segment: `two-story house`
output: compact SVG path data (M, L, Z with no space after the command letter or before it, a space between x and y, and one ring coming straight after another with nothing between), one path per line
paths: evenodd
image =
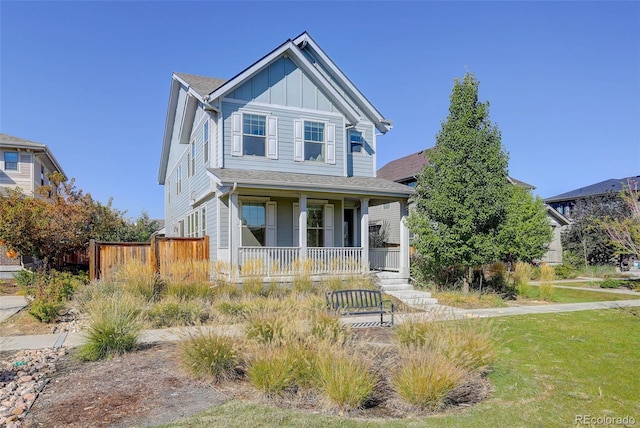
M376 177L377 137L391 130L391 125L306 32L285 42L228 80L176 73L172 77L158 180L164 186L165 208L165 232L167 236L209 236L211 258L241 268L246 264L260 265L265 275L292 273L297 262L307 259L314 274L361 272L369 267L369 207L396 201L405 206L413 188ZM398 269L408 275L408 233L405 229L405 240Z
M35 190L40 186L49 184L48 175L53 172L65 173L49 148L43 144L0 133L0 191L7 189L19 188L27 195L32 196L36 194ZM25 261L24 257L9 257L5 246L0 244L0 278L12 278L15 272L21 269Z

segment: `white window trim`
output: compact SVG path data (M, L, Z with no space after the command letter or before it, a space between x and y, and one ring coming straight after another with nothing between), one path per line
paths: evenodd
M232 140L231 155L235 157L242 157L246 156L251 158L277 160L279 155L278 138L278 117L269 112L249 110L242 109L231 114L231 126ZM244 152L243 141L244 135L244 114L265 117L265 156L245 155Z
M4 150L2 155L3 169L5 171L7 171L11 173L20 173L21 171L21 151L17 149L15 150ZM17 153L17 162L16 169L6 169L5 153Z
M366 140L366 130L356 127L348 130L347 135L348 152L353 155L362 156L368 156L365 146ZM356 132L360 133L362 138L361 145L361 150L358 152L353 152L351 145L352 145L350 137L352 132Z
M322 163L336 165L336 125L324 119L317 119L306 117L302 117L294 120L294 161L299 162L312 162L318 164L322 164ZM307 160L305 154L305 148L306 142L304 132L304 126L305 122L309 122L322 123L324 126L324 141L321 143L324 144L324 161L311 160ZM319 144L321 142L313 142Z

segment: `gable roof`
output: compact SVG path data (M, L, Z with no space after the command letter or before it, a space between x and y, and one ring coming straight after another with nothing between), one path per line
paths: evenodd
M49 165L51 167L62 174L66 178L67 177L57 160L49 148L44 144L35 142L17 137L2 133L0 133L0 148L10 148L27 149L37 153L44 154Z
M603 195L612 192L621 192L629 180L636 181L640 181L640 175L617 179L610 179L597 183L583 187L544 199L548 203L553 202L568 201L593 196Z
M417 177L428 162L426 155L430 148L403 157L389 162L377 171L377 177L398 182L406 182L415 181ZM508 176L509 181L513 184L528 189L535 189L535 186Z
M423 150L389 162L377 171L377 177L397 182L413 180L416 177L428 162L426 155L427 150Z
M202 76L184 73L173 72L173 76L188 88L191 88L204 99L209 94L214 91L228 81L224 79L222 79Z

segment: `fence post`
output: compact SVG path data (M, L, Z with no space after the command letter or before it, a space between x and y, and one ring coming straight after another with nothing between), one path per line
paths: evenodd
M156 234L152 234L150 241L150 262L154 269L155 273L160 274L160 265L159 250L159 246Z
M89 244L89 280L92 281L97 279L97 262L96 243L95 239L90 239Z

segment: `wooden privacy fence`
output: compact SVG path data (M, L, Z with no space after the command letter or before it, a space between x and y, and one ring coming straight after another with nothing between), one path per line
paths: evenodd
M131 261L135 261L152 266L154 271L162 275L166 273L166 269L171 263L175 263L192 261L209 260L209 237L193 238L184 238L151 236L151 242L139 243L127 243L99 242L91 239L89 246L89 276L90 280L105 278L112 278L120 266Z

